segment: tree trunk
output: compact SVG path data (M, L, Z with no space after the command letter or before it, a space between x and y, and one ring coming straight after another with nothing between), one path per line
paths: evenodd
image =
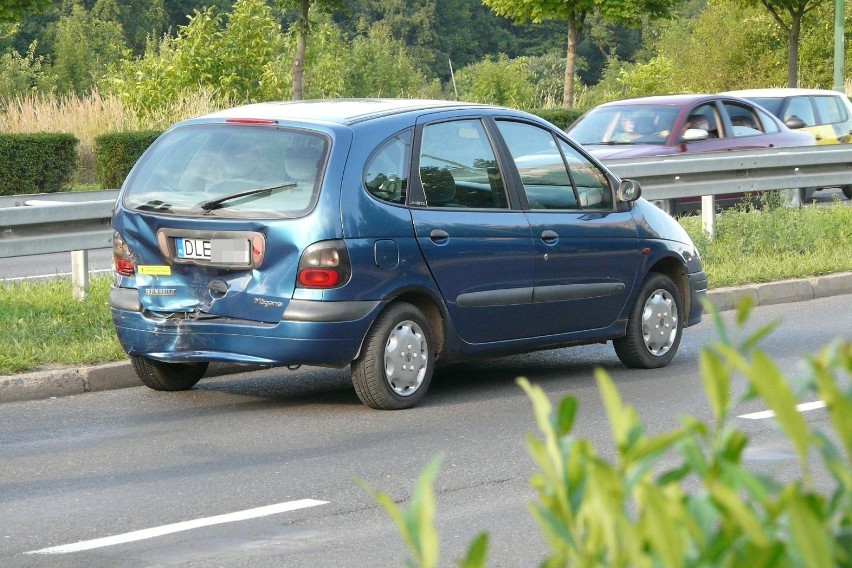
M787 84L788 87L797 87L798 73L798 63L799 37L803 13L799 13L791 14L792 18L792 22L789 29L788 40Z
M580 31L574 19L570 18L568 25L568 32L564 81L563 92L563 100L562 105L566 108L573 108L574 94L575 58Z
M292 70L293 85L292 92L292 100L301 100L303 96L303 71L306 48L306 41L308 30L308 17L310 4L310 0L301 0L301 4L300 15L298 24L297 47Z

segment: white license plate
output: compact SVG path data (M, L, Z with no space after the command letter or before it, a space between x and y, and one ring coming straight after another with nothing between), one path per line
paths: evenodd
M189 259L204 260L219 263L249 264L249 243L247 239L199 239L184 237L176 237L175 242L176 257L180 259Z

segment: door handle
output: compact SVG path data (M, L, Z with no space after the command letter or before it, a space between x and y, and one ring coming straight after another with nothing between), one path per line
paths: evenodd
M541 234L540 239L546 244L555 244L558 240L558 233L552 230L544 230Z
M429 236L432 241L437 244L444 244L449 238L449 233L441 229L432 229Z

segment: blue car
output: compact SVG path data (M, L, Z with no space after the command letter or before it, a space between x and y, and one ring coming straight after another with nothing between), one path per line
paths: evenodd
M120 342L142 382L155 390L188 390L202 378L209 362L350 367L354 387L361 401L376 409L407 409L423 400L437 363L612 340L617 356L629 367L656 368L668 364L676 353L684 328L700 322L707 281L697 249L676 221L640 197L639 183L618 179L553 125L532 115L507 108L446 101L368 99L253 104L217 112L173 125L140 158L122 187L113 219L115 283L110 293L111 316Z

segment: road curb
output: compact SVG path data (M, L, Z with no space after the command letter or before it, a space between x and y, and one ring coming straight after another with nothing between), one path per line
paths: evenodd
M138 386L142 384L136 376L128 360L88 366L65 367L0 377L0 403L35 400ZM717 311L729 311L744 297L751 297L755 305L768 305L801 301L852 293L852 271L811 278L789 280L709 290L706 298ZM217 376L252 370L259 367L231 364L211 364L205 377Z
M709 290L706 297L717 311L724 311L731 310L743 297L750 297L756 305L766 305L802 301L844 294L852 293L852 272L846 272L804 279L794 279L732 287L726 287Z

